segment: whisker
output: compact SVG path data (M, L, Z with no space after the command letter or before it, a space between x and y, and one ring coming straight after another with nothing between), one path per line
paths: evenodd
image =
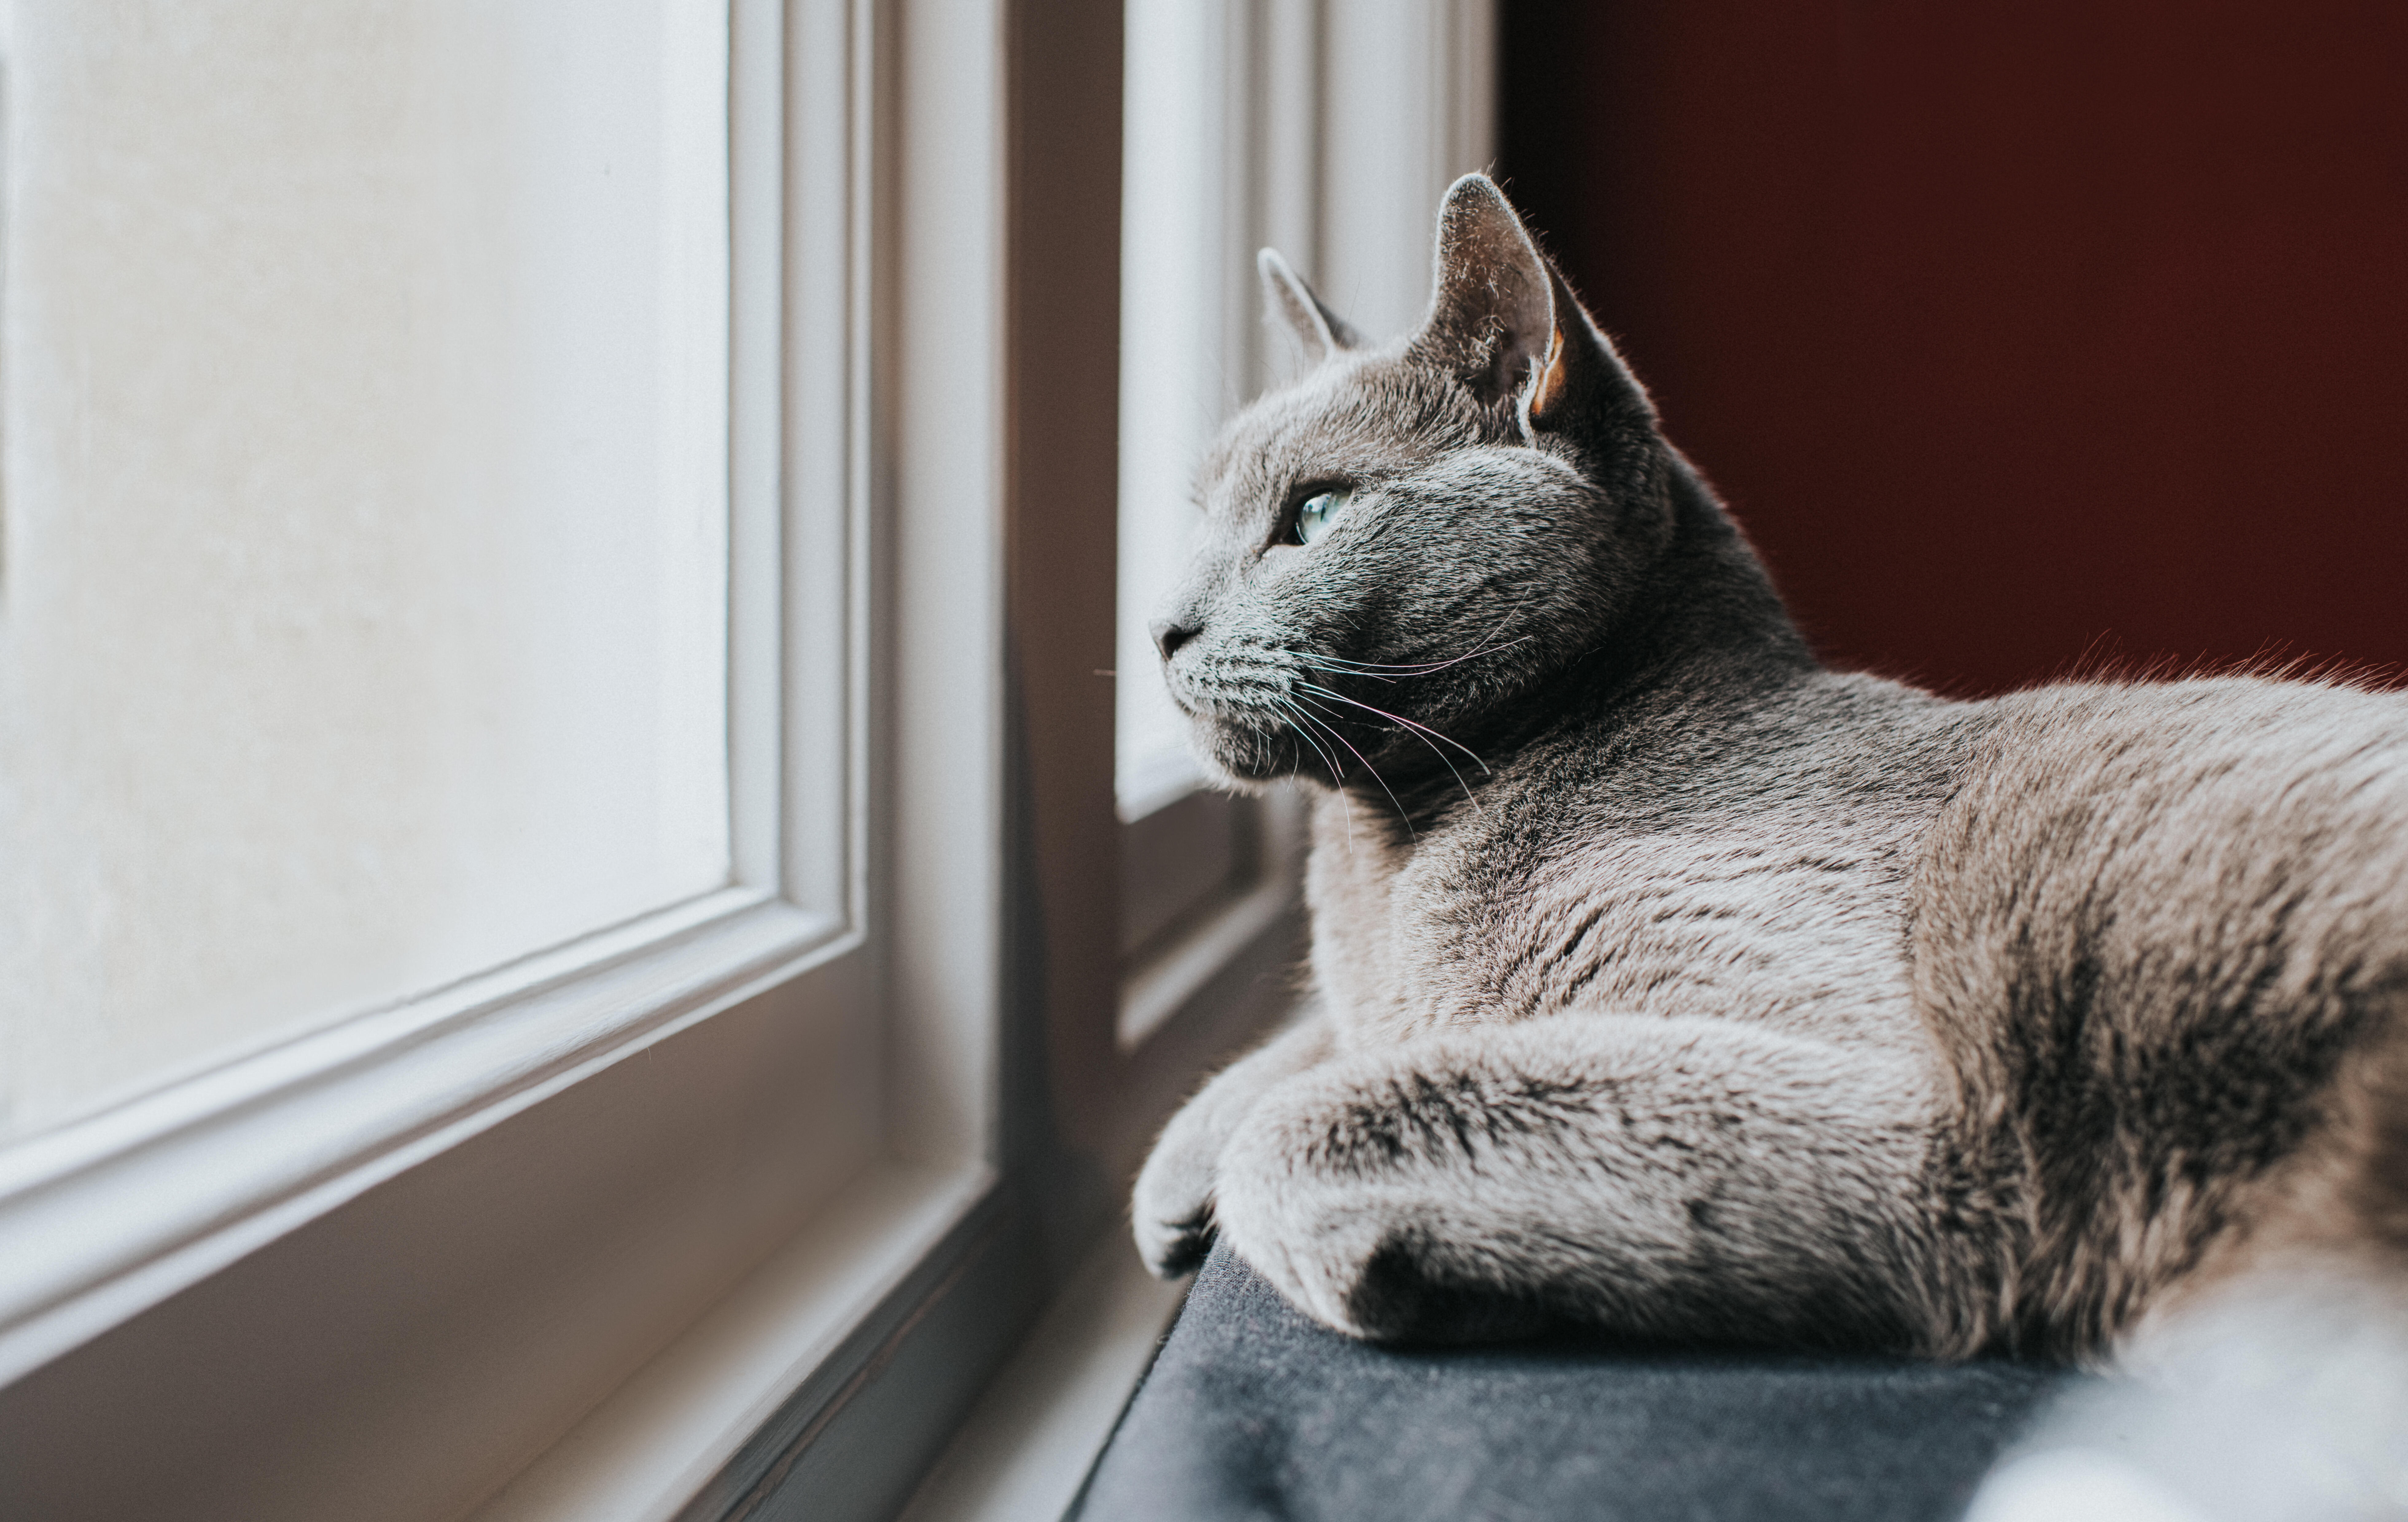
M1458 771L1443 752L1439 750L1428 738L1419 733L1416 727L1408 726L1404 732L1413 733L1444 765L1457 783L1475 815L1485 817L1477 798ZM1299 701L1310 702L1313 700L1305 699Z
M1390 798L1406 826L1411 839L1417 840L1417 836L1409 815L1389 786L1365 756L1332 725L1324 720L1321 725L1324 731L1353 753Z
M1301 651L1283 651L1301 660L1331 662L1354 675L1376 675L1382 673L1422 675L1526 642L1533 636L1527 633L1499 646L1492 643L1514 619L1529 605L1531 599L1526 596L1505 611L1474 649L1453 659L1425 662L1399 663L1357 661L1350 659Z
M1331 675L1364 677L1391 685L1404 678L1399 676L1390 676L1369 671L1356 671L1332 663L1326 659L1300 652L1287 652L1301 665L1310 670Z
M1324 696L1360 708L1453 747L1481 766L1483 772L1493 775L1493 771L1479 755L1458 742L1432 729L1333 690L1310 682L1297 682L1297 686Z
M1354 837L1351 805L1344 784L1341 769L1335 761L1312 736L1311 733L1293 718L1283 713L1283 722L1297 733L1329 767L1345 822L1350 861L1354 857ZM1309 717L1283 698L1274 698L1273 703L1300 718Z
M1342 770L1339 765L1333 753L1327 751L1314 739L1311 732L1299 726L1297 721L1298 718L1309 718L1289 700L1283 698L1273 698L1273 702L1281 711L1282 720L1299 734L1329 769L1334 782L1342 789L1343 785Z
M1397 677L1383 676L1391 673L1400 676L1426 675L1481 656L1510 648L1533 637L1526 634L1496 646L1485 646L1449 660L1412 663L1367 662L1307 652L1287 652L1311 663L1324 663L1326 668L1352 675L1374 676L1392 680Z

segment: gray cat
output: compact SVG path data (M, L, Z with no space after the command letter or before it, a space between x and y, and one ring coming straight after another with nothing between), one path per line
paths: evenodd
M1135 1190L1137 1242L1158 1273L1191 1266L1216 1230L1303 1312L1360 1338L1469 1340L1570 1322L1645 1336L2093 1358L2237 1285L2315 1272L2389 1293L2408 1231L2408 700L2345 686L2251 678L2055 686L1971 704L1819 666L1712 489L1660 433L1653 405L1488 179L1471 176L1445 198L1433 307L1417 333L1369 348L1267 249L1264 284L1312 364L1232 420L1199 473L1208 535L1154 637L1201 758L1236 789L1297 776L1313 786L1313 1016L1213 1079L1166 1129Z

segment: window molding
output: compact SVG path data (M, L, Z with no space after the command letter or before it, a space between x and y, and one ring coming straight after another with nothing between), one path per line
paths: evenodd
M858 944L838 926L752 890L733 888L384 1012L356 1018L32 1139L0 1155L0 1230L11 1269L0 1287L0 1384L15 1379L431 1155L482 1131L609 1065Z
M675 425L690 490L724 490L729 562L730 841L734 880L728 887L186 1075L0 1151L0 1232L12 1271L0 1284L0 1384L5 1384L425 1158L752 994L866 948L867 554L862 377L867 336L851 332L867 272L867 218L830 219L855 245L788 262L783 20L776 4L681 1L671 40L676 135L726 122L724 139L681 142L679 152L718 165L671 198L680 261L701 275L678 283L703 395ZM866 180L843 157L867 136L848 120L848 80L803 80L800 155L830 144L838 164L798 164L798 202L835 168L838 189ZM796 483L844 511L789 514L781 502L789 427L796 462L837 462L835 477ZM781 312L789 284L810 332L782 383Z
M1008 1340L1016 1323L1010 1303L959 1292L972 1274L1000 1269L1007 1287L1012 1276L1008 1214L991 1171L969 1176L888 1163L867 1174L699 1320L474 1513L475 1522L589 1522L597 1518L651 1518L702 1522L751 1515L803 1466L808 1449L833 1434L849 1434L867 1412L851 1409L913 1336L938 1332L958 1352L976 1350L981 1337ZM860 1449L873 1462L918 1459L912 1444L871 1438ZM964 1307L974 1307L990 1325L963 1333ZM895 1487L871 1475L853 1482L874 1495ZM824 1479L832 1454L823 1453L816 1467Z
M1257 800L1234 800L1198 792L1124 829L1124 874L1161 869L1177 840L1140 840L1140 832L1176 810L1216 804L1245 808L1236 821L1247 831L1249 861L1243 861L1200 904L1170 921L1167 932L1136 948L1124 974L1114 1037L1123 1055L1135 1062L1154 1036L1178 1022L1198 1019L1227 1003L1232 994L1301 959L1303 914L1301 871L1304 850L1305 814L1302 799L1283 794Z
M1003 7L987 0L672 0L726 64L731 886L428 995L246 1056L0 1154L0 1226L14 1321L0 1352L0 1510L244 1517L458 1515L518 1474L566 1473L581 1424L635 1409L649 1372L692 1361L728 1305L777 1303L788 1362L723 1371L737 1423L685 1457L680 1484L737 1474L773 1414L820 1410L824 1433L898 1398L889 1372L913 1372L914 1410L860 1460L926 1452L1036 1304L1025 1205L999 1183L998 902L1002 891ZM688 1495L619 1493L607 1515L669 1515ZM974 1327L931 1373L924 1334L968 1315Z

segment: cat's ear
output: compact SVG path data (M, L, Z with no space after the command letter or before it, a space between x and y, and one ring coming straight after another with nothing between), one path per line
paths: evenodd
M1261 249L1257 261L1268 306L1296 336L1308 367L1318 365L1336 352L1358 347L1360 341L1354 331L1325 306L1299 276L1274 249Z
M1645 392L1587 316L1497 186L1484 175L1471 174L1451 186L1440 212L1432 308L1411 348L1420 357L1449 370L1485 405L1512 404L1526 438L1544 430L1565 428L1603 407L1622 416L1653 417Z

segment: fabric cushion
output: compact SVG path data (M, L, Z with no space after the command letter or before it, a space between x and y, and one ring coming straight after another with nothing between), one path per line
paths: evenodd
M1594 1342L1405 1350L1367 1345L1322 1330L1293 1310L1240 1260L1217 1246L1073 1513L1082 1522L1232 1522L1279 1518L1283 1522L1587 1522L1591 1519L1939 1522L1960 1515L1978 1479L2042 1395L2070 1377L2059 1370L1997 1360L1950 1366L1906 1358L1645 1348Z

